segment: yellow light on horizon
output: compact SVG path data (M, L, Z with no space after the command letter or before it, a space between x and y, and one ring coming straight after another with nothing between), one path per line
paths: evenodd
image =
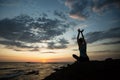
M48 62L48 60L46 59L42 59L41 62L44 63Z

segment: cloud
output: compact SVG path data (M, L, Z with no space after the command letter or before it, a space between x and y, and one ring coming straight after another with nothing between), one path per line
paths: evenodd
M116 51L112 50L106 50L102 51L91 51L87 53L120 53L120 50L114 50Z
M49 50L50 49L54 49L55 47L55 43L53 42L49 42L48 45Z
M102 1L98 0L94 0L94 5L92 9L94 10L92 11L99 12L104 11L113 7L120 8L120 0L106 0Z
M29 38L31 34L29 31L30 27L29 28L25 25L29 24L27 23L32 21L32 17L31 19L30 17L25 15L20 15L22 16L18 16L12 19L6 19L0 20L0 27L1 25L0 33L1 31L0 37L10 40L14 40L12 41L18 40L26 42L30 41L29 40ZM25 38L22 38L23 37Z
M67 48L67 46L63 44L57 45L53 42L49 42L48 45L48 49L62 49Z
M12 49L15 51L22 51L24 50L16 49Z
M19 4L20 0L0 0L0 6L9 6L7 7L12 6L17 6Z
M15 51L21 51L19 52L24 51L28 51L26 52L30 51L31 52L40 51L39 47L32 47L32 46L29 48L25 49L16 47L14 48L11 46L10 46L6 48L13 49ZM26 48L26 47L25 46L25 48Z
M69 42L63 38L61 39L57 42L49 42L48 45L48 49L62 49L67 48L67 44L69 44Z
M63 12L55 10L54 13L55 16L57 16L62 19L67 20L67 18L65 14Z
M56 0L62 4L64 4L65 0Z
M85 10L87 7L87 0L66 0L65 5L69 7L70 8L70 12L69 13L70 17L74 18L75 19L83 20L86 19L87 15L85 11Z
M83 20L84 20L90 16L91 12L96 13L100 13L106 11L107 11L112 8L112 9L115 8L120 8L120 1L118 0L66 0L65 3L66 6L70 9L69 16L74 19Z
M119 31L120 33L120 27L114 27L116 28L112 28L106 31L105 31L91 32L86 34L87 41L88 43L92 43L96 41L110 38L120 38Z
M69 24L66 24L62 21L58 19L53 19L47 18L47 17L44 12L44 15L36 19L33 18L27 15L20 15L15 17L11 19L6 19L8 18L0 20L0 29L1 27L0 32L1 32L0 34L0 38L4 38L4 39L8 40L5 44L2 40L2 42L0 42L0 44L9 45L16 45L18 47L22 47L23 45L20 44L25 43L31 43L42 42L44 40L50 40L60 35L61 35L66 32L66 29L69 28ZM24 47L25 47L26 44L24 44ZM17 40L17 44L16 42Z
M44 53L48 53L55 54L55 52L49 51L47 52L41 52Z
M40 51L38 47L36 47L30 50L28 51Z
M15 46L21 48L35 48L32 46L28 46L21 42L8 40L6 41L0 41L0 44L7 45L7 47L11 46Z
M72 51L78 51L78 49L72 49Z
M101 32L99 31L97 32L91 32L86 34L87 41L88 43L92 43L98 40L103 39L101 38L103 34L102 30Z
M48 17L48 16L46 13L42 13L43 18L44 17Z
M59 43L62 44L69 44L69 42L63 38L59 40Z
M116 44L120 44L120 41L114 41L116 42L111 42L107 43L109 42L105 43L100 43L103 45L107 45Z

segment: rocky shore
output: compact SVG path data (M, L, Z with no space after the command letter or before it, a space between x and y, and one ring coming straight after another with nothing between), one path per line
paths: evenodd
M120 80L120 59L113 59L109 58L103 61L97 61L81 62L74 62L73 64L69 65L66 67L62 67L59 69L55 69L56 72L53 73L49 76L42 80Z

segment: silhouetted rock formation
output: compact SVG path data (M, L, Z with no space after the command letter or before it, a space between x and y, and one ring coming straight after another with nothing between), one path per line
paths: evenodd
M113 60L109 58L109 59L104 60L106 61L97 61L81 62L76 62L72 64L67 66L68 67L64 67L61 69L56 69L56 72L53 73L49 76L44 79L45 80L120 80L120 59L117 59Z

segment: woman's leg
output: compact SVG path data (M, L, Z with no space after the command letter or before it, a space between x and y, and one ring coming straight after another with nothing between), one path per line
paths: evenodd
M74 54L71 56L74 56L72 57L78 61L80 60L80 56L79 58L78 56Z
M81 62L85 62L89 61L89 58L87 56L85 57L80 56L80 60Z

